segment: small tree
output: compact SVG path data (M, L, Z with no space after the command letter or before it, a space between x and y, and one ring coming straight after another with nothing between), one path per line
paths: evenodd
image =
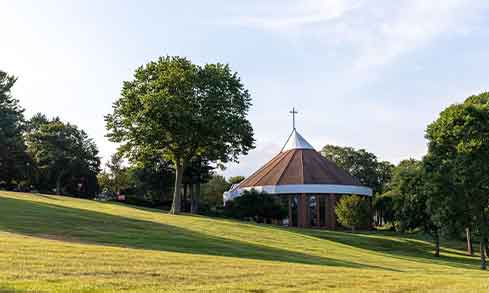
M350 196L343 196L339 201L336 207L335 211L338 218L339 223L344 226L351 228L353 232L358 228L367 226L369 222L371 214L368 200L359 196L354 195Z
M210 208L215 207L222 206L223 202L223 193L230 188L230 184L226 180L224 176L220 175L213 175L211 179L206 183L202 187L202 196L203 202L209 206Z

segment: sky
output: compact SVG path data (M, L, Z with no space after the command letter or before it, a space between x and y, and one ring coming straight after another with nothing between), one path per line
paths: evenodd
M130 80L136 68L160 56L169 55L185 56L198 64L226 62L236 71L251 94L253 104L248 117L255 131L256 148L237 163L228 164L224 176L249 175L279 152L291 130L292 121L289 112L294 107L299 111L296 120L297 130L318 150L326 144L363 148L377 155L379 159L395 163L407 158L421 158L426 152L425 129L446 106L464 100L467 96L489 90L489 1L446 0L434 1L415 0L405 1L351 1L347 0L253 1L47 1L0 0L0 69L18 77L13 93L25 109L27 118L38 112L76 124L87 132L96 142L105 161L118 147L107 140L104 118L112 109L112 104L119 96L123 81Z

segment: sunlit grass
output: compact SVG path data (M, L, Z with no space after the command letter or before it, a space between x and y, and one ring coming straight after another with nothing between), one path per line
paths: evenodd
M174 216L155 210L64 197L0 192L0 292L113 292L236 291L262 292L288 291L293 292L316 291L364 291L410 292L426 291L449 292L489 292L489 273L478 270L478 257L467 257L464 251L454 249L464 246L459 243L443 250L441 258L433 258L431 244L419 238L401 237L391 232L354 234L342 232L292 229L187 215Z

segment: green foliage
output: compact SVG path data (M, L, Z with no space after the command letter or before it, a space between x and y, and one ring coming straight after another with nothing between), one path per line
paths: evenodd
M230 185L238 184L239 183L245 179L245 177L243 176L236 176L228 178L228 181Z
M342 196L339 201L336 207L335 212L338 218L339 223L344 226L352 229L353 231L357 228L367 227L371 218L371 213L368 199L354 195L351 196Z
M96 193L98 189L96 177L99 171L100 159L98 156L98 150L93 140L82 130L71 124L62 122L58 117L51 120L47 119L44 115L37 114L30 120L26 137L26 142L33 161L36 166L37 176L37 180L36 184L43 190L51 190L55 188L58 194L65 193L88 196Z
M139 161L135 164L130 165L127 170L128 184L128 188L123 191L129 203L150 206L158 206L166 208L169 208L171 203L171 195L175 174L171 167L171 162L162 159L161 157L156 156L154 157L147 157Z
M244 191L240 196L230 201L226 202L225 211L225 215L238 219L251 219L256 222L265 222L272 219L277 220L281 220L288 216L288 211L286 207L281 204L278 197L268 194L265 192L259 192L253 189Z
M325 145L321 151L321 154L326 158L332 161L358 179L364 185L372 188L375 194L380 194L384 192L385 186L390 180L393 167L391 163L384 161L379 162L375 155L363 149L357 150L350 147L343 147L331 145Z
M129 187L129 179L127 169L123 164L124 164L122 156L118 153L116 153L111 156L110 160L106 164L108 171L101 173L99 177L102 181L99 183L102 191L110 192L114 194L117 194Z
M251 99L236 73L232 72L228 65L219 64L194 65L186 58L166 56L140 67L136 71L133 80L124 82L120 98L113 104L113 113L106 116L106 120L109 140L123 144L120 150L133 160L143 153L158 155L173 162L176 173L175 188L172 212L180 213L182 173L191 160L199 157L209 161L223 163L237 159L239 154L245 154L254 146L253 130L246 116L251 104Z
M392 192L385 192L384 194L378 195L373 198L373 207L377 214L378 219L376 225L381 226L384 224L390 224L394 222L395 216L394 197Z
M0 70L0 188L13 188L23 180L27 180L30 161L26 153L26 147L23 140L22 135L24 124L23 110L19 104L18 100L14 99L11 94L11 90L16 81L16 78Z
M484 93L478 96L469 97L464 104L456 104L449 107L442 112L437 120L428 126L425 137L429 140L427 160L430 172L439 180L448 192L444 193L445 207L440 213L440 219L451 217L452 221L475 227L481 234L481 240L487 239L489 195L489 163L489 145L488 141L489 133L489 104L487 104L488 94ZM481 267L485 269L485 255L481 254ZM486 242L481 241L481 248L485 248Z
M412 230L423 227L430 217L426 208L426 195L423 188L424 183L422 162L412 159L400 161L398 166L394 170L392 180L389 186L390 188L390 193L394 197L396 227L401 231L405 231Z
M202 186L202 199L203 203L208 205L211 209L217 207L221 207L223 204L223 193L229 189L231 185L226 180L224 176L218 175L213 175L209 181Z

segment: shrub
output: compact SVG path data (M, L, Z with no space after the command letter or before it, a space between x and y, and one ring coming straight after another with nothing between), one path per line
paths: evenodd
M344 226L352 229L354 232L356 228L367 227L369 224L371 214L370 213L370 206L368 200L359 196L343 196L339 201L336 207L335 211L338 218L339 223Z
M225 211L224 212L226 216L239 219L251 219L257 222L265 222L272 219L277 220L282 220L287 216L288 210L280 202L276 196L268 194L265 192L259 192L253 189L249 191L245 191L238 197L233 200L226 203Z

